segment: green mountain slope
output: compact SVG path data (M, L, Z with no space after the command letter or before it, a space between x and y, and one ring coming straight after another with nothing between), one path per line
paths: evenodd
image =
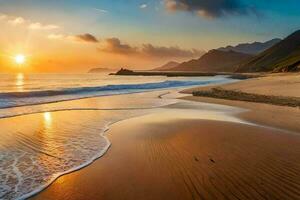
M196 60L191 60L187 62L184 62L177 66L173 68L172 67L172 71L193 71L212 72L233 72L236 70L236 66L244 61L248 60L248 59L252 58L252 56L247 54L231 51L212 50L207 53L198 59Z
M277 72L294 71L299 70L300 62L300 30L298 30L277 44L265 51L256 56L248 61L245 62L238 67L237 72L266 72L270 71Z

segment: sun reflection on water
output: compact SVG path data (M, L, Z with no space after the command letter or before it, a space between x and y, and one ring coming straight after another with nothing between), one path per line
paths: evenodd
M20 73L18 75L17 73L16 79L16 83L15 84L18 91L20 92L24 90L24 74Z

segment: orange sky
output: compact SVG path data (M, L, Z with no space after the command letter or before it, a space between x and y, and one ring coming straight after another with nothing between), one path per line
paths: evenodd
M119 39L115 38L98 39L97 37L90 34L70 34L60 33L62 28L58 26L50 24L44 24L37 22L33 22L20 17L0 15L0 24L4 31L0 33L0 40L1 44L0 51L0 72L85 72L92 68L97 67L117 69L121 67L142 68L151 68L159 66L165 62L173 59L181 61L199 56L202 52L195 52L177 47L158 47L150 45L139 47L127 44ZM14 58L18 54L24 54L26 58L26 62L21 65L16 64Z
M228 1L210 0L208 5L205 1L161 0L150 0L146 2L142 0L128 1L95 0L51 1L32 0L28 1L12 0L1 0L0 15L0 73L17 72L85 72L94 67L119 69L121 67L128 67L132 69L149 69L160 66L169 61L186 61L194 58L198 58L206 51L215 48L247 42L266 41L275 38L280 38L300 28L299 23L298 0L277 1L271 0L272 3L258 0L242 0ZM23 54L27 57L25 65L18 65L13 61L16 54Z

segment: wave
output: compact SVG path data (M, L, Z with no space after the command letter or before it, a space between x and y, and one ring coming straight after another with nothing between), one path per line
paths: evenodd
M210 84L216 82L220 82L220 80L211 80L209 81L166 81L154 83L134 84L107 85L103 86L90 87L68 88L57 90L32 91L24 92L9 92L0 94L0 98L19 98L42 97L47 97L63 95L72 95L88 93L101 92L113 92L118 93L118 91L128 91L151 90L167 88L181 87L188 86L199 85L203 85Z
M162 90L172 88L184 88L194 86L202 86L212 84L227 83L232 82L235 80L224 77L215 77L208 80L191 80L179 81L169 80L161 82L134 84L105 85L100 86L88 87L64 88L62 89L44 90L24 91L20 92L8 92L0 93L0 109L37 105L49 103L54 103L73 100L96 97L117 95L153 91L158 90Z

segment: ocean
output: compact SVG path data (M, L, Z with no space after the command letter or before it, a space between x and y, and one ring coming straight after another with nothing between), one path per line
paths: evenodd
M40 191L61 175L77 170L91 163L104 154L111 145L105 134L111 125L119 121L163 110L165 106L171 105L179 101L172 97L172 92L190 87L232 82L237 81L224 76L206 77L170 77L110 76L103 74L0 74L0 125L1 129L0 136L0 199L24 199Z
M201 85L205 85L217 83L228 82L229 79L223 76L209 77L187 77L189 78L177 77L167 78L162 76L152 77L124 76L110 76L106 74L25 74L0 74L0 108L5 108L55 102L91 97L125 94L150 91L163 89Z

